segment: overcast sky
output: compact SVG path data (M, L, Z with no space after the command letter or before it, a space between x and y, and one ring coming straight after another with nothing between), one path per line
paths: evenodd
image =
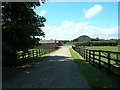
M116 2L46 2L45 4L41 6L36 8L35 11L38 15L43 16L48 20L45 23L45 27L41 29L45 32L46 36L45 38L48 39L53 39L68 40L72 40L82 35L87 35L91 37L91 38L95 38L98 37L102 39L109 39L118 38L118 3Z

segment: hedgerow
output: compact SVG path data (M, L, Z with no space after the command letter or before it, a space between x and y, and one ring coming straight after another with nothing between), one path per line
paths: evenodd
M74 45L77 46L117 46L118 45L118 41L85 41L83 42L75 42Z

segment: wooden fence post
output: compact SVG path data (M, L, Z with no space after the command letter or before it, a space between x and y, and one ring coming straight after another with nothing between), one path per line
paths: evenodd
M77 47L76 45L75 50L77 53Z
M24 52L22 52L22 58L25 59L24 56Z
M84 51L83 46L81 49L82 57L84 57Z
M34 59L34 50L32 50L33 57Z
M116 56L117 61L118 59L118 55L117 53ZM118 61L117 62L116 60L116 64L118 64Z
M28 51L28 59L30 59L30 51Z
M84 50L84 59L85 57L85 48Z
M101 51L99 49L99 68L101 68Z
M24 51L24 59L26 59L26 53Z
M93 50L93 67L95 64L95 50Z
M40 55L40 48L39 50L39 57Z
M34 57L38 56L37 55L37 53L35 49L34 51Z
M88 61L87 58L88 60L87 52L88 50L86 48L86 61Z
M112 73L111 72L110 65L110 53L108 51L108 74Z
M89 50L89 65L91 61L91 50Z
M81 51L81 56L84 57L83 54L83 48L81 46L80 53Z

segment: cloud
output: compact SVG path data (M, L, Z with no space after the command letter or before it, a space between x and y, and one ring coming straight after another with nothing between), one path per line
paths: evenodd
M91 18L95 16L102 11L103 7L100 5L94 5L93 7L87 10L84 10L84 16L87 18Z
M90 24L92 23L88 22L75 22L66 20L62 22L61 25L57 26L46 25L45 27L42 27L42 29L45 33L46 34L46 38L50 38L63 39L63 40L66 39L66 40L69 39L71 40L78 37L82 35L87 35L91 37L91 38L95 38L97 37L106 39L110 39L110 37L113 38L111 37L116 37L117 39L118 35L118 28L117 26L113 27L107 27L105 28L97 27Z
M41 13L40 11L39 16L42 16L46 14L47 12L45 10L41 10Z

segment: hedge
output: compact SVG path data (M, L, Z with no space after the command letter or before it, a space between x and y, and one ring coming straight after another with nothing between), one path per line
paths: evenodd
M75 42L74 45L77 46L117 46L118 45L118 41L85 41L83 42Z

